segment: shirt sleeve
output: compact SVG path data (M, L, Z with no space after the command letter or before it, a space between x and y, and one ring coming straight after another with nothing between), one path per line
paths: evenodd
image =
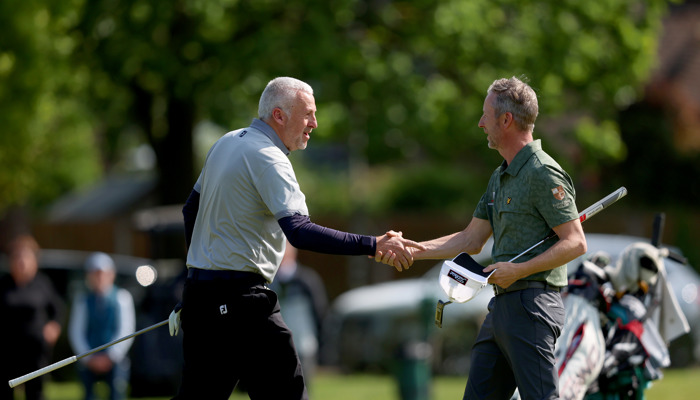
M575 201L575 192L571 178L562 170L549 166L539 169L538 178L534 181L537 186L534 190L539 194L534 197L535 206L546 222L550 227L554 227L578 218L578 213Z
M75 354L82 354L90 350L87 340L87 322L86 318L87 312L85 297L83 294L79 294L74 300L71 308L71 312L68 329L68 336L71 347ZM84 357L82 362L85 363L87 361Z
M310 221L310 217L298 214L278 219L279 224L290 243L296 248L306 250L329 254L346 255L374 255L376 252L376 238L372 236L360 235L336 230L318 225Z
M478 203L473 214L473 217L486 220L489 220L488 209L488 202L493 200L489 200L489 197L487 193L484 193Z
M257 190L267 207L277 220L296 214L309 215L304 195L300 188L291 164L287 162L278 162L269 166L260 176L255 183Z
M125 289L118 289L117 296L117 300L119 307L119 312L120 318L119 325L119 329L111 339L114 340L127 336L135 332L135 316L133 299L130 293ZM107 350L107 354L114 363L119 362L125 358L133 342L134 338L132 338L111 346Z

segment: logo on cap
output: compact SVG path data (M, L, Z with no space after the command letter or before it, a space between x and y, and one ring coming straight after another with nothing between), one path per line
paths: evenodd
M450 270L447 275L449 277L461 284L464 285L467 283L468 279L465 277L459 274L453 270Z

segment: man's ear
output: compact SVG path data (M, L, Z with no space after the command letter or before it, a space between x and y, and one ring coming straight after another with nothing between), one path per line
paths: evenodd
M513 116L512 113L508 112L505 112L502 116L503 118L502 125L504 129L509 128L514 122Z
M272 113L272 118L276 123L280 125L284 125L286 121L286 116L284 112L279 108L275 108Z

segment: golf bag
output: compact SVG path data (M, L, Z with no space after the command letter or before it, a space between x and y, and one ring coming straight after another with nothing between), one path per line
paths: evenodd
M570 280L564 295L567 317L564 328L555 348L556 365L560 376L559 390L561 399L614 400L631 399L644 400L644 391L652 381L662 378L661 369L671 365L667 344L659 333L658 324L650 317L660 302L661 291L657 289L657 275L666 275L660 256L651 261L645 259L653 247L643 243L630 245L623 253L615 266L608 265L609 257L604 254L597 254L580 265ZM665 278L660 283L665 286Z

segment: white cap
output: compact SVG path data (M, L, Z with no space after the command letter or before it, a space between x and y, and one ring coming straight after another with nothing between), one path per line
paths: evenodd
M94 252L89 256L85 262L85 268L88 272L93 271L111 271L115 269L114 261L108 254L101 252Z
M483 267L475 261L467 253L462 253L452 260L447 260L443 262L439 278L439 283L441 287L451 300L455 302L462 303L466 302L475 297L477 293L487 285L490 273L486 274L482 273Z

